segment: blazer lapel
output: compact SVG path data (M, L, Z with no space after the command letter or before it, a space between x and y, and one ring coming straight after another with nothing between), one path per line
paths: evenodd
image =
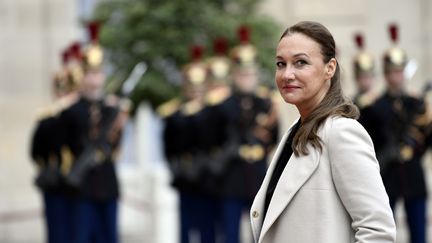
M267 170L265 177L259 190L256 195L252 205L250 209L256 210L259 215L263 215L264 204L267 190L272 174L278 158L289 135L293 126L293 124L288 131L282 138L275 152L268 169ZM262 227L262 218L256 218L251 215L252 230L254 235L254 237L257 241ZM251 212L252 214L257 212Z
M259 236L259 243L265 234L290 202L296 193L310 177L316 169L319 163L320 154L318 150L309 145L308 144L309 154L310 155L297 157L293 154L290 158L285 168L280 177L278 185L277 185L268 209ZM265 199L265 194L272 173L268 173L266 176L266 186L261 190L263 194L261 197L263 202ZM279 154L273 159L272 163L276 164ZM263 209L263 206L259 207ZM274 169L273 165L272 169Z

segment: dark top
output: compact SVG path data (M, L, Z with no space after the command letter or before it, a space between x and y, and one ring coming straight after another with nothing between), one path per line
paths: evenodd
M301 123L301 122L300 118L299 120L293 127L286 141L283 149L279 157L276 165L273 172L267 189L265 201L264 212L264 219L266 214L271 200L280 177L293 152L292 147L292 145L293 139L295 135L300 127Z

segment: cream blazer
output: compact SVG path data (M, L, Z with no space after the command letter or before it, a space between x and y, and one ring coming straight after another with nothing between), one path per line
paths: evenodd
M250 213L252 229L255 242L262 243L349 243L353 242L384 243L396 242L396 228L388 197L382 182L376 157L371 139L365 129L354 119L336 117L327 119L317 133L323 141L323 149L320 151L309 146L309 155L296 157L293 153L284 170L276 187L264 221L262 217L266 191L276 163L291 129L284 135L276 151L260 189L255 198Z

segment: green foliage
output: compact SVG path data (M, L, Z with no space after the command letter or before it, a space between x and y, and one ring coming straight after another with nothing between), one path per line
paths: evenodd
M137 88L132 94L132 98L135 104L147 99L154 107L178 94L178 88L181 77L180 70L183 65L190 61L190 45L197 44L204 46L206 50L204 56L212 55L212 41L220 36L227 39L231 47L238 44L236 29L243 24L251 26L251 42L258 48L258 58L264 73L272 73L274 64L274 48L281 30L270 18L256 14L255 9L260 0L127 0L107 0L100 3L95 9L94 18L100 20L103 25L100 36L101 42L105 49L117 80L121 78L125 79L136 63L144 60L149 66L148 72L144 74Z

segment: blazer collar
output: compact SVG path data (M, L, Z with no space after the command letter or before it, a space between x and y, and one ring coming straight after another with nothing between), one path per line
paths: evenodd
M266 214L266 216L261 229L258 233L260 241L272 225L290 202L296 193L310 177L316 169L318 167L320 154L319 150L315 149L310 145L308 145L309 154L305 156L301 156L297 157L293 154L290 158L285 168L280 177L279 181L284 183L278 183L275 189L273 196ZM283 138L280 143L263 182L263 186L257 196L260 199L255 208L263 209L267 188L275 166L288 136L293 126L292 126L287 134Z

